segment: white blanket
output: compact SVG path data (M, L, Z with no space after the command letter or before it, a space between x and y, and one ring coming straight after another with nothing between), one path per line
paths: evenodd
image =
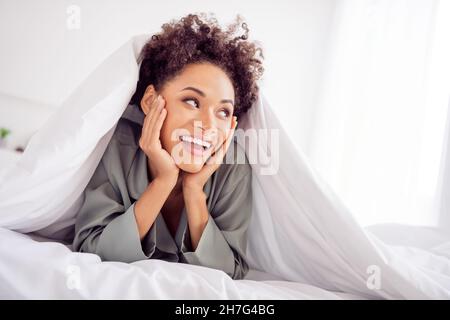
M97 255L92 254L72 252L62 244L54 242L38 242L31 240L29 236L5 229L0 229L0 299L118 299L282 299L362 299L360 297L338 292L334 293L306 284L273 280L267 281L233 280L222 271L198 266L168 262L154 259L129 264L118 262L102 262ZM253 278L258 279L258 274L253 269L248 274Z
M373 233L360 227L347 209L310 165L304 154L296 149L262 94L248 113L239 122L239 129L277 129L280 143L274 146L268 135L258 133L259 152L268 155L280 154L269 166L258 163L252 164L254 206L247 250L251 268L269 273L287 281L267 281L233 280L221 271L190 265L151 260L127 264L116 262L101 262L97 255L73 252L59 242L36 242L23 233L33 232L55 240L64 239L73 225L83 191L98 164L120 118L134 92L138 76L137 56L148 36L140 36L130 40L103 62L74 92L31 139L22 157L14 164L0 171L0 298L172 298L176 299L281 298L380 298L399 299L430 298L442 299L450 298L450 242L440 244L439 248L429 249L387 244ZM272 175L263 174L277 167L277 173Z

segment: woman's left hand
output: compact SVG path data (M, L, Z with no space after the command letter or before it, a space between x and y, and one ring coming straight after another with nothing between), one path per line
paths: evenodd
M183 190L189 189L190 190L202 190L209 178L219 167L222 163L225 155L233 139L234 132L237 125L237 118L233 116L232 121L232 125L228 136L216 152L207 160L202 168L199 172L191 173L183 172Z

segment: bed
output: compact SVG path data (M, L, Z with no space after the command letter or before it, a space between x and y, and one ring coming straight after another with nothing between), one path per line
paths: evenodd
M41 299L450 299L450 238L445 231L434 228L385 225L362 228L345 205L315 170L302 152L295 147L273 112L270 104L261 92L256 104L240 122L238 128L256 133L263 132L257 139L257 149L267 156L276 154L280 157L266 157L270 162L251 163L253 172L252 189L255 204L250 227L247 251L251 270L244 280L233 280L222 271L198 266L151 259L132 263L102 262L96 254L71 252L71 233L84 189L93 173L136 86L138 71L137 56L149 34L131 38L92 72L32 137L23 154L18 157L0 153L2 164L0 172L0 299ZM267 132L276 132L279 143L275 145ZM414 231L415 237L408 236Z

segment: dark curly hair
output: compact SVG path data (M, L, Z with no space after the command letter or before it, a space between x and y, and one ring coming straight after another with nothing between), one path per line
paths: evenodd
M238 14L235 22L224 31L218 26L217 19L208 17L203 13L198 14L189 14L178 21L174 20L162 25L162 32L153 35L149 41L145 44L140 54L138 61L141 65L136 90L131 99L130 103L139 105L148 85L153 84L156 91L160 90L166 82L180 74L186 65L193 63L209 62L221 68L229 76L235 91L235 107L233 115L238 117L248 111L257 98L259 88L256 82L262 75L264 71L262 64L263 54L262 49L254 43L247 41L249 30L245 22L241 24L243 18ZM238 36L234 36L240 25L245 30L245 34Z

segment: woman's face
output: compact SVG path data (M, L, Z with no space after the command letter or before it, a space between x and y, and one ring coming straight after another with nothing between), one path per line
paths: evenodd
M228 135L231 128L234 108L234 89L230 79L219 67L206 62L204 63L190 64L185 67L180 75L167 82L159 92L155 92L153 85L149 86L141 102L141 107L146 115L149 111L152 101L159 93L165 101L165 107L167 111L167 116L161 129L160 138L162 146L173 157L176 164L181 170L192 173L198 172L203 166L206 161L223 143ZM201 142L197 140L193 143L191 138L198 138L204 142L205 147L210 146L206 150L195 142Z

